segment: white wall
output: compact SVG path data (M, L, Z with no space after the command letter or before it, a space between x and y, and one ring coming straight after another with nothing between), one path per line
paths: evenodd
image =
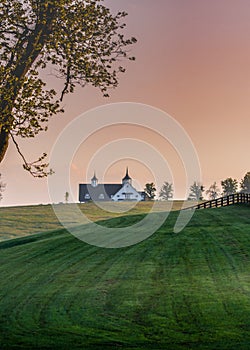
M137 192L133 186L128 183L126 183L112 198L113 201L130 200L139 201L143 200L142 199L141 195Z

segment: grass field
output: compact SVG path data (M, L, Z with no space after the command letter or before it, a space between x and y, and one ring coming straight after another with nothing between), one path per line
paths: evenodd
M250 349L250 206L238 205L231 207L196 211L188 226L178 235L172 231L178 212L173 211L165 224L150 238L136 245L127 248L111 249L98 248L79 241L62 229L0 242L0 349L129 349L133 350L154 349L222 349ZM134 215L122 219L118 218L109 219L101 224L113 227L134 221ZM19 224L18 214L12 224L15 228ZM46 220L43 216L43 223L46 228ZM28 227L32 227L31 218Z
M0 237L0 241L12 238L16 238L21 236L25 236L34 233L39 233L50 230L58 229L62 227L57 218L51 205L36 205L30 206L4 207L0 208L0 220L1 224ZM111 202L106 204L109 210L105 210L90 201L89 203L83 204L79 204L79 207L91 221L97 221L124 215L124 213L132 203L118 203ZM129 212L129 214L134 215L141 214L149 212L152 206L152 202L140 202L136 204L132 202L133 208ZM66 216L70 216L73 225L74 223L74 218L71 211L71 204L57 205L63 208ZM174 201L173 204L172 210L178 210L183 206L183 201ZM166 206L166 202L158 202L159 210L164 210ZM186 207L191 206L193 202L185 201L184 203Z

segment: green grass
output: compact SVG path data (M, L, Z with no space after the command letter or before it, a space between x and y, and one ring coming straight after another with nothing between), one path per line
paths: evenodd
M0 237L0 241L24 236L35 233L40 233L45 231L58 229L62 227L57 218L51 205L32 205L34 206L0 207L0 220L1 224ZM103 220L124 215L123 211L126 211L130 207L131 203L118 203L110 202L105 204L109 210L104 210L93 203L90 202L85 204L79 204L80 209L90 220L95 221ZM152 202L140 202L131 204L136 205L128 212L133 215L140 214L149 212L152 206ZM65 212L65 216L69 218L72 223L72 225L75 224L74 217L72 214L72 204L57 205ZM182 201L174 201L172 210L179 210L184 202ZM159 210L164 210L167 202L158 202ZM190 206L190 202L186 201L186 206Z
M173 228L178 212L173 212L163 226L150 238L134 246L117 249L107 249L94 247L77 240L63 229L4 241L0 245L0 349L129 349L134 350L155 349L222 349L250 349L250 207L243 204L231 207L196 211L189 225L180 234L173 234ZM110 219L102 224L114 227L133 222L135 218L131 215L130 217Z

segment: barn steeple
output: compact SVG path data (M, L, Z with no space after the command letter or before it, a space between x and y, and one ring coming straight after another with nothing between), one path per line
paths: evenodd
M94 171L94 175L91 180L91 184L93 187L97 187L98 185L98 180L96 176L96 174Z
M128 170L128 166L126 169L126 174L124 178L122 179L122 183L123 185L127 183L131 184L132 183L132 179L129 175Z

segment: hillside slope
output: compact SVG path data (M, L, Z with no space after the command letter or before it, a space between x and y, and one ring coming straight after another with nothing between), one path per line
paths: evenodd
M45 231L63 228L54 212L53 207L57 208L59 206L64 213L66 217L69 217L72 224L75 224L74 205L70 204L57 204L55 205L35 205L11 207L0 207L0 223L1 227L0 232L0 241L29 235L35 233L40 233ZM78 206L83 213L92 221L98 221L104 219L109 219L113 217L121 216L125 215L124 212L128 211L127 214L135 215L149 212L154 202L134 202L114 203L116 202L98 203L107 207L107 211L93 202L78 204ZM163 201L157 203L159 211L166 211L169 204ZM180 210L183 204L183 201L173 201L173 205L172 210ZM188 201L184 201L185 206L188 207L192 205L192 202Z
M175 234L171 231L178 213L173 212L165 224L150 238L134 246L118 249L107 249L94 247L79 241L64 230L25 237L0 243L0 349L7 349L187 349L250 349L250 208L243 205L225 208L197 211L188 226L180 234ZM121 225L121 219L113 219L106 223L110 226ZM124 219L127 223L132 217Z

